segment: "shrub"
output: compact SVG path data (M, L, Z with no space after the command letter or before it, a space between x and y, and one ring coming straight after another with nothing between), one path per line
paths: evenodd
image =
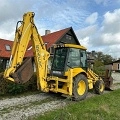
M36 91L37 89L37 85L36 74L33 75L31 79L27 82L23 84L19 84L12 82L8 80L5 80L3 77L3 73L0 73L0 95L10 94L14 95L26 92L31 91Z
M7 93L9 93L13 95L19 94L23 92L24 92L24 86L21 84L13 83L11 83L7 85Z

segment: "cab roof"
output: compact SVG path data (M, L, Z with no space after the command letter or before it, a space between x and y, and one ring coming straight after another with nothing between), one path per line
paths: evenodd
M62 47L74 48L86 50L88 49L84 47L84 46L72 44L57 44L53 47L57 48Z

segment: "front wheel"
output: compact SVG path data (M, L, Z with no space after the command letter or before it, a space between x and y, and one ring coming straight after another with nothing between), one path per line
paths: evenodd
M94 90L95 88L95 93L100 94L102 94L104 92L105 86L104 81L102 80L97 80L95 83Z
M88 90L88 82L86 76L82 74L77 75L74 79L73 84L73 99L76 100L82 100L86 98Z

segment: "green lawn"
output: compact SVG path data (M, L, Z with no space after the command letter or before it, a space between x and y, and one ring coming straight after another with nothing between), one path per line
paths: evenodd
M60 109L54 111L48 112L43 115L38 116L36 119L37 120L120 120L120 89L116 90L106 94L100 95L86 99L82 101L76 102L71 102L73 103L61 109Z

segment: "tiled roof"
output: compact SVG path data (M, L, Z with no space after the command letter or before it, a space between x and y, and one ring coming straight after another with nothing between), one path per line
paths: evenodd
M9 50L6 49L6 46L9 46L10 48L11 49L13 44L13 41L8 40L0 39L0 57L5 58L9 58L11 54L11 50ZM33 55L33 54L32 50L27 50L25 56L26 57L32 57ZM28 47L28 49L30 45L31 46L29 43Z
M2 57L9 58L11 53L11 51L10 50L6 50L6 45L10 46L11 49L12 47L13 42L8 40L0 39L0 57Z
M46 43L47 43L47 48L49 48L59 40L64 34L68 32L71 28L68 28L58 31L52 33L47 35L42 36L43 41Z
M47 35L42 36L42 38L44 42L44 43L48 43L47 46L48 49L54 44L66 33L71 29L71 28L72 27L68 28L58 31L51 33ZM11 53L11 51L10 50L6 50L6 47L4 46L9 45L10 47L11 48L12 48L13 42L13 41L8 40L0 39L0 57L7 58L9 58ZM32 57L33 55L32 48L31 50L27 50L25 56L26 57ZM28 49L31 45L30 44L32 43L29 43L28 47L29 45Z

